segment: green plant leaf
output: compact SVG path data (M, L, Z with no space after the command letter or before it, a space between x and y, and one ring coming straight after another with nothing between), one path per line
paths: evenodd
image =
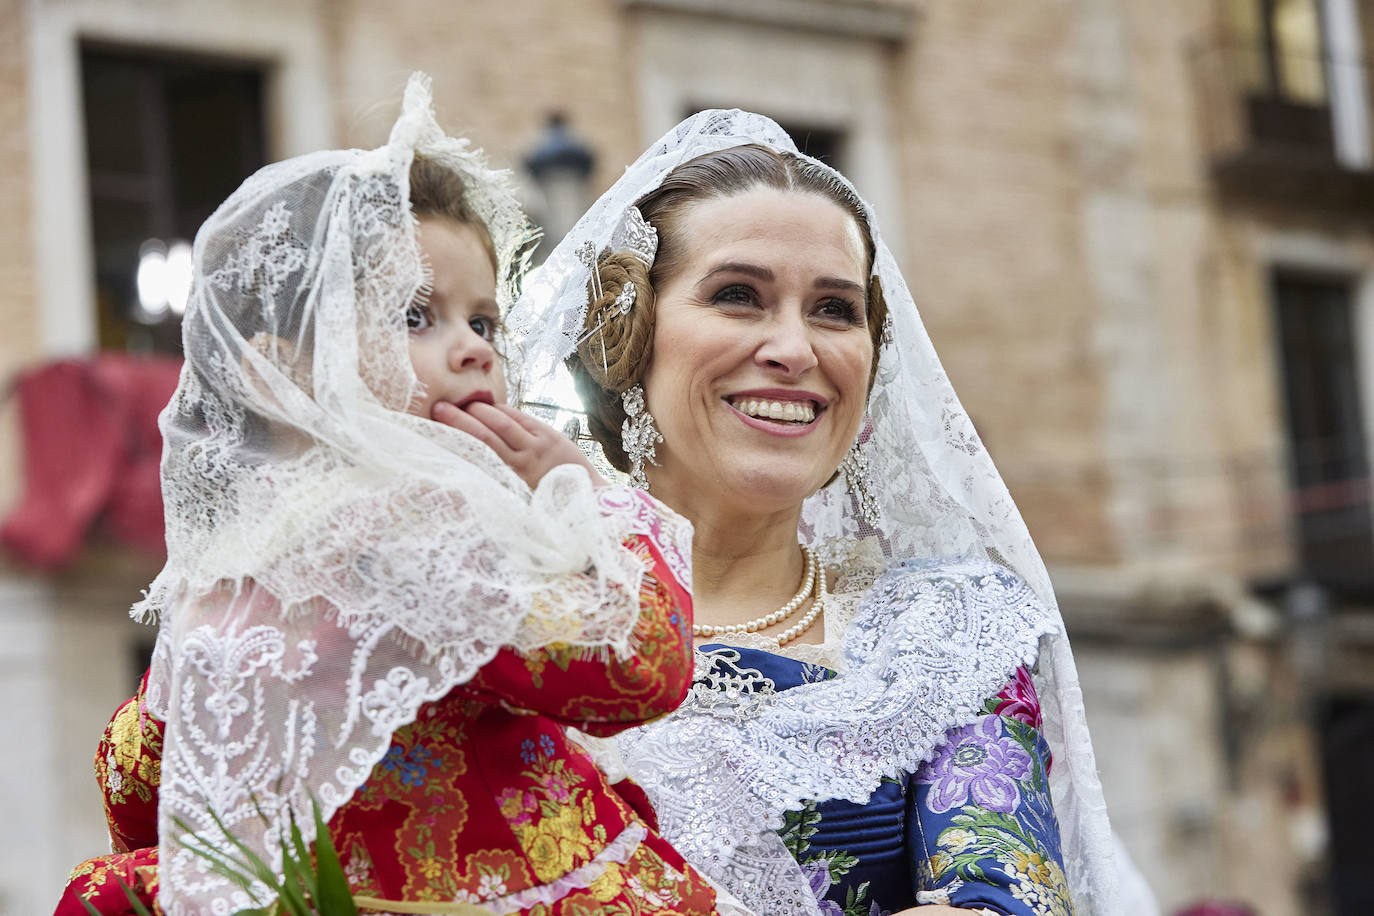
M320 912L329 916L357 916L358 912L352 898L352 893L317 803L313 798L312 805L316 833L315 848L319 893L316 903Z
M124 882L122 878L116 875L115 880L123 891L132 908L134 913L138 916L151 916L148 910L143 904L133 890Z
M289 851L283 842L283 860L291 859L297 867L298 878L303 884L310 899L318 900L318 877L315 871L309 850L305 843L297 821L293 816L290 820L290 835L292 846Z

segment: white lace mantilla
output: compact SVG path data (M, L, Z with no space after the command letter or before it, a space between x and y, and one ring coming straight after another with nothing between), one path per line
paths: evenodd
M413 720L419 707L467 680L503 646L528 651L554 643L631 654L646 558L623 543L629 532L650 534L674 571L689 580L691 527L643 494L626 488L595 488L582 468L555 467L531 490L488 446L459 431L408 412L422 390L412 365L405 311L433 280L419 248L408 183L416 155L461 179L466 202L488 230L497 263L499 305L508 309L523 271L530 234L508 174L493 170L466 141L446 136L435 122L427 79L413 78L387 145L371 151L324 151L273 164L252 176L203 224L193 247L194 276L183 324L185 362L177 391L160 418L168 560L135 612L162 623L148 687L149 705L166 723L159 810L160 904L169 916L228 913L271 901L261 884L250 894L210 869L189 835L226 850L231 838L278 868L282 834L293 818L313 840L312 798L329 818L369 775L397 729Z
M917 557L959 557L979 564L990 557L1014 570L1034 591L1048 618L1057 625L1059 616L1048 574L1014 502L945 373L896 259L885 243L877 212L864 202L864 221L873 242L872 274L880 280L889 315L857 452L867 468L868 498L877 515L864 513L841 479L805 500L799 532L803 543L819 549L847 541L876 541L888 562ZM578 253L611 246L630 209L661 186L678 167L702 156L751 144L806 162L804 167L849 190L854 188L842 174L803 154L779 124L754 112L709 109L690 116L655 141L593 205L529 280L512 314L512 325L522 341L524 382L529 390L556 390L555 377L584 334L590 268ZM1055 750L1056 765L1049 781L1061 830L1066 869L1080 916L1110 916L1119 912L1108 822L1072 654L1066 635L1055 633L1040 646L1038 679L1046 739ZM747 763L723 758L720 778L750 785ZM751 722L773 721L793 702L789 692ZM826 649L797 648L798 656L814 662ZM748 849L736 848L733 861L744 870ZM671 759L668 767L688 767L690 761ZM934 667L944 659L930 658L924 661ZM807 753L830 749L821 743ZM729 767L745 767L732 776Z
M843 637L847 674L777 692L762 674L739 664L738 653L725 648L698 654L704 663L724 662L698 681L684 706L666 718L623 734L618 740L624 766L654 801L664 835L692 862L762 915L811 914L819 912L804 875L777 835L784 811L799 808L805 800L866 801L882 779L916 771L929 758L948 731L969 723L1020 667L1035 662L1042 636L1058 634L1058 624L1025 583L1006 568L989 564L936 565L912 562L896 565L874 583Z

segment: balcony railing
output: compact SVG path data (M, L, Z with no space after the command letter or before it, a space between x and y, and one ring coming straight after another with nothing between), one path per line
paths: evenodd
M1370 166L1374 138L1371 134L1371 67L1366 63L1312 54L1278 53L1271 46L1230 42L1198 49L1193 56L1202 136L1211 171L1220 191L1229 199L1281 206L1363 213L1367 219L1374 217L1374 173Z

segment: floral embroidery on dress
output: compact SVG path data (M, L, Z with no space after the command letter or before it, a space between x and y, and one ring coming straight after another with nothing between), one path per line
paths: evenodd
M1032 765L1030 754L1011 737L1003 737L1000 718L994 716L984 716L977 722L954 731L948 736L946 749L938 755L928 768L928 777L933 784L927 803L931 811L938 814L970 803L1008 815L1019 806L1021 798L1017 782L1028 778Z
M828 899L833 886L846 884L845 880L861 862L859 857L842 850L824 850L812 851L810 842L816 835L823 815L816 802L807 802L802 809L784 812L784 825L780 832L785 845L802 866L812 892L816 896L822 916L887 916L888 911L879 906L878 901L869 899L870 881L862 881L856 884L851 880L844 888L844 903Z
M917 862L917 886L944 890L956 906L967 893L982 901L988 886L1005 887L1011 894L1010 912L1044 916L1071 916L1072 898L1063 868L1059 832L1048 788L1049 750L1039 733L1040 707L1028 672L1023 668L1001 694L988 700L977 722L952 731L934 759L918 774L920 806L934 828L944 824L927 859Z
M113 804L123 803L132 795L143 801L151 800L160 782L161 729L150 726L140 702L133 700L122 706L111 724L103 760L98 759L97 766L104 765L104 774L110 788L109 801ZM151 754L140 753L145 746Z
M636 629L640 650L630 658L609 657L570 646L523 654L504 648L465 685L420 706L414 720L396 729L368 779L330 819L329 829L353 893L382 900L481 903L510 902L509 911L536 916L613 913L625 916L706 916L714 910L714 891L636 812L563 731L570 724L593 734L609 735L675 708L688 685L692 658L688 596L656 563L641 583L642 616ZM103 791L125 799L109 809L113 833L139 846L137 862L157 862L156 779L140 793L131 780L156 771L162 748L160 721L141 714L142 689L110 725L96 765ZM57 916L85 916L78 899L95 895L103 914L130 916L113 875L129 873L129 856L103 856L74 873ZM378 692L380 714L391 705L383 693L415 689L414 683L385 681ZM138 895L151 905L157 872L146 868ZM121 736L129 736L128 751L111 756ZM110 759L119 763L111 780Z
M567 758L555 756L555 744L551 736L542 733L537 739L525 739L520 746L520 758L529 766L520 774L530 783L528 788L507 787L497 797L498 806L528 857L538 880L547 882L567 873L592 858L607 841L605 826L596 822L596 811L584 787L582 776L569 768Z

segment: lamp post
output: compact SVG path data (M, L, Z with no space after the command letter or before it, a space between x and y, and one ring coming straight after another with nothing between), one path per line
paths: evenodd
M544 239L539 246L544 254L571 229L588 204L589 190L588 183L595 164L595 155L567 127L565 117L556 111L550 115L534 149L525 159L525 165L540 193L543 203L536 215L544 231Z

